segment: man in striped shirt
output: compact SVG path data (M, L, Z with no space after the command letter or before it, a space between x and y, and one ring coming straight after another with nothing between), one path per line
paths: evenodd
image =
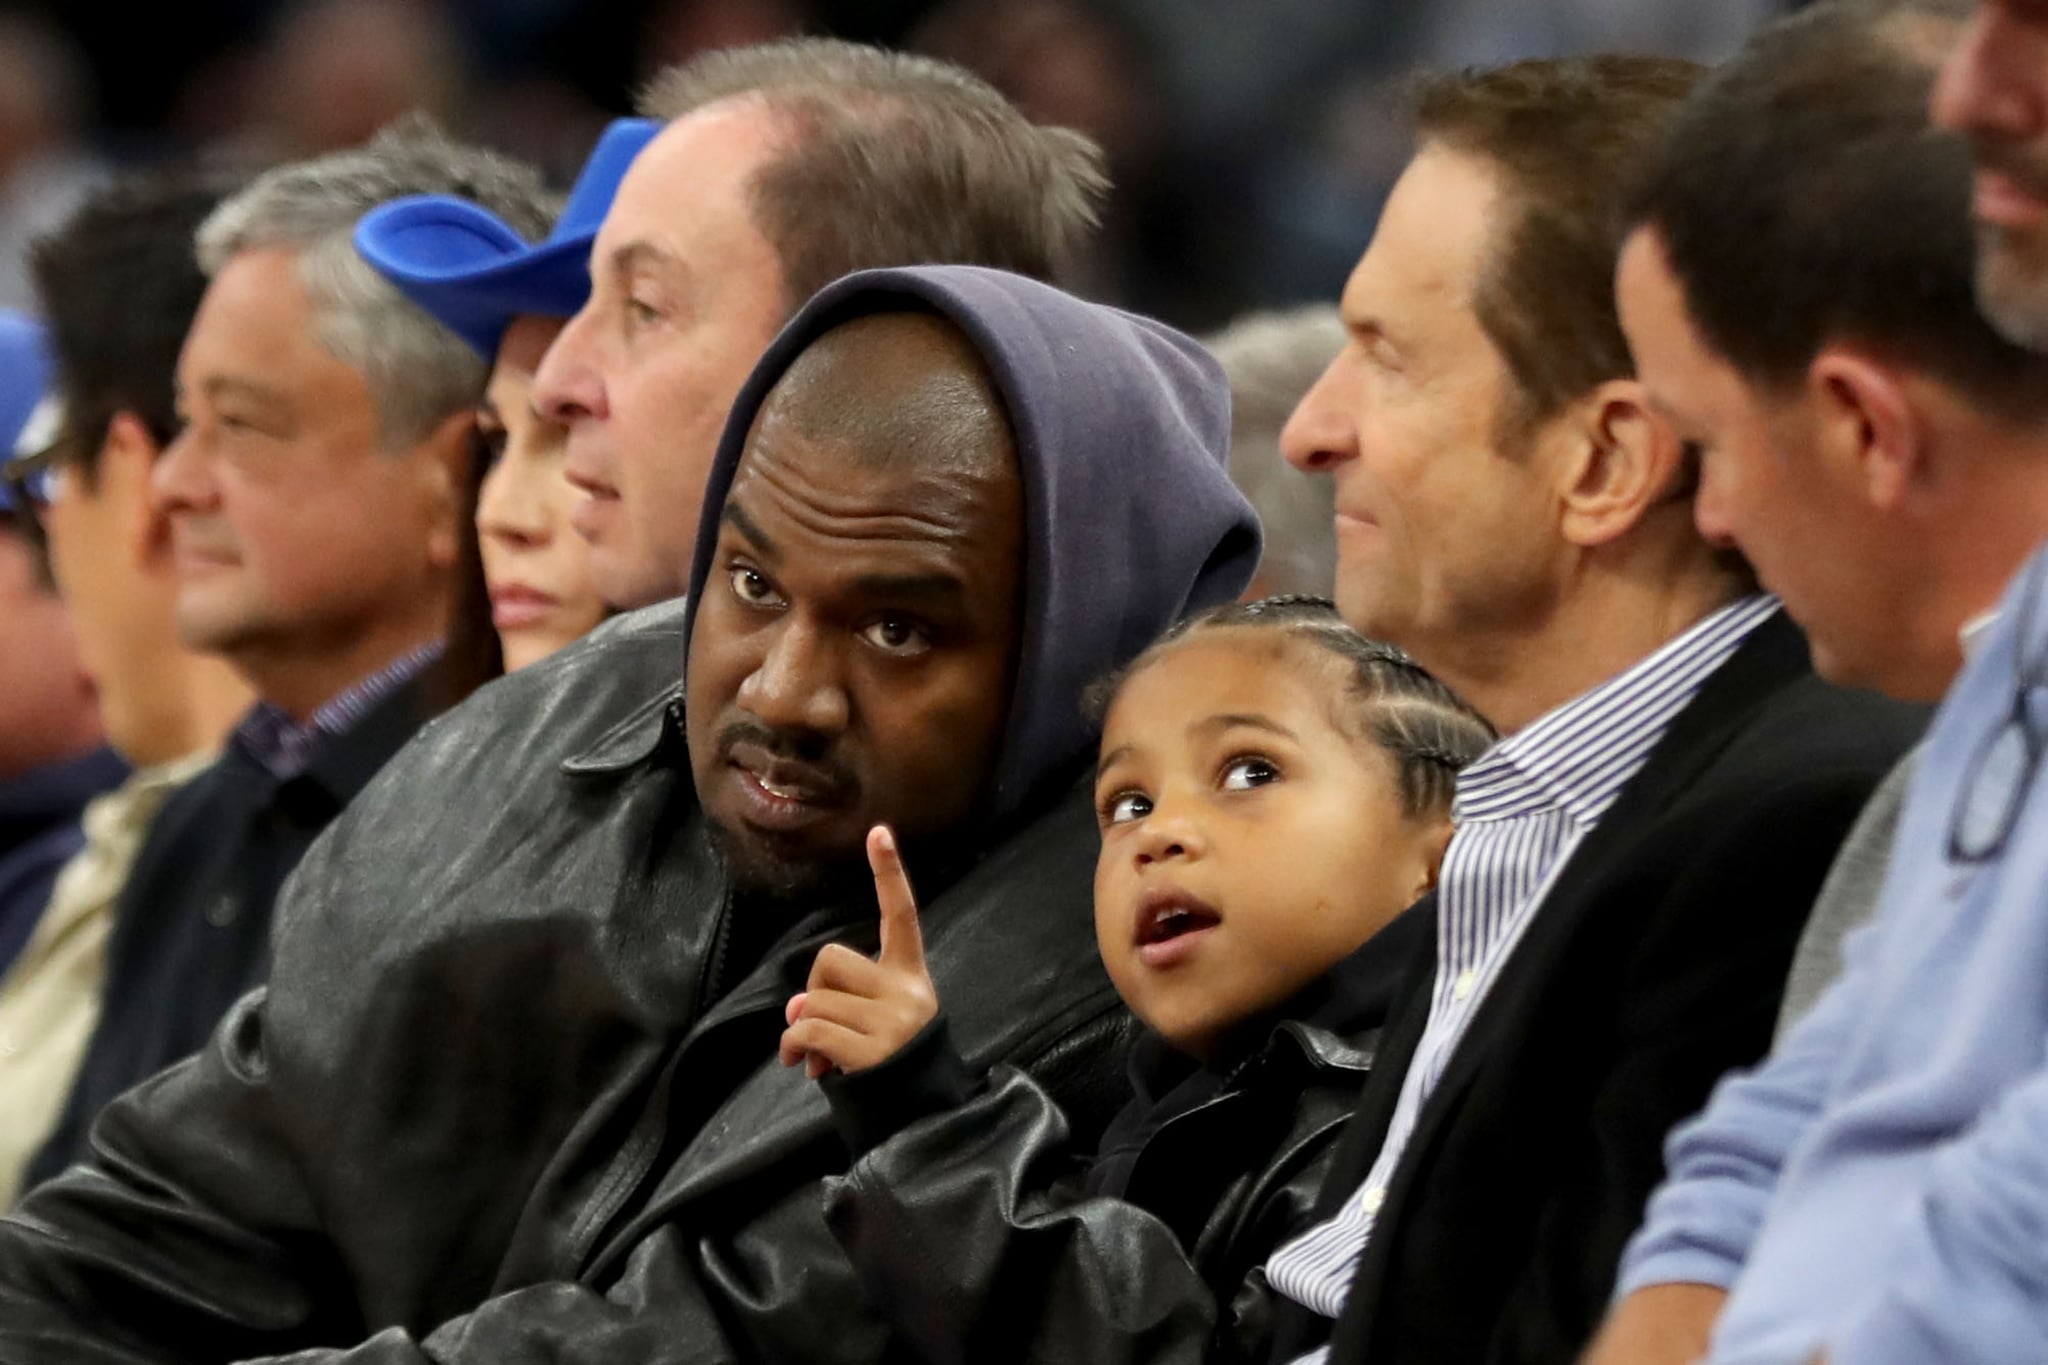
M1340 605L1353 626L1404 646L1494 720L1505 739L1460 776L1454 835L1434 902L1436 952L1389 1037L1312 1227L1272 1257L1267 1274L1289 1307L1281 1360L1544 1361L1571 1359L1599 1321L1622 1243L1640 1219L1668 1126L1697 1108L1716 1076L1764 1051L1793 943L1837 844L1870 790L1918 730L1919 712L1831 688L1812 676L1804 640L1738 560L1701 538L1690 515L1699 458L1650 407L1634 377L1611 294L1619 188L1693 82L1693 67L1643 58L1531 62L1426 83L1417 101L1418 147L1342 300L1351 342L1297 411L1283 440L1291 461L1336 479Z

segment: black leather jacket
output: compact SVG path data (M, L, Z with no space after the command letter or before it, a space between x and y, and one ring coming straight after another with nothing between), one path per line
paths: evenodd
M784 1002L828 939L872 945L871 905L826 905L735 950L721 870L702 830L680 737L681 611L669 606L623 618L580 645L504 681L423 732L312 850L284 891L270 988L240 1002L206 1050L122 1097L94 1129L94 1157L34 1192L0 1226L0 1362L222 1362L292 1352L298 1361L586 1362L875 1361L897 1353L823 1221L823 1180L848 1164L817 1087L773 1058ZM1085 790L1041 812L925 905L926 948L963 1052L979 1066L1009 1060L1033 1073L1061 1105L1098 1121L1115 1108L1128 1023L1096 957L1090 903L1096 836ZM465 792L457 811L428 804Z
M1355 1106L1389 1010L1414 970L1428 965L1433 918L1411 913L1400 918L1279 1013L1257 1050L1203 1070L1173 1065L1158 1039L1147 1040L1133 1069L1139 1096L1111 1127L1106 1149L1083 1176L1057 1101L1028 1076L1006 1068L958 1106L908 1122L830 1182L827 1216L872 1299L928 1362L982 1365L1027 1361L1053 1365L1187 1365L1265 1360L1274 1314L1262 1267L1276 1247L1307 1226L1339 1135ZM836 1098L844 1131L880 1134L887 1118L844 1111L872 1103L844 1085Z

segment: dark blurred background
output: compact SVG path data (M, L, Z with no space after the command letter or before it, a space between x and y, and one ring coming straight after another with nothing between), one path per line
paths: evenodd
M182 0L145 6L101 0L0 0L0 308L28 305L19 250L96 179L119 167L205 153L259 164L356 143L401 112L426 108L456 132L532 159L566 183L605 120L630 108L632 92L651 71L705 49L811 31L935 53L977 69L1039 119L1085 129L1108 148L1118 188L1083 289L1198 330L1252 308L1334 298L1369 234L1381 195L1406 154L1387 92L1407 69L1606 49L1717 58L1793 0Z

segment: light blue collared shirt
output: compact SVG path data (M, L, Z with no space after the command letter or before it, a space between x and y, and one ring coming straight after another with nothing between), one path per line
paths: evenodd
M1708 1357L1712 1365L1805 1362L1824 1349L1833 1365L2048 1361L2048 771L2035 771L2004 849L1980 864L1950 858L1950 827L1990 740L2012 711L2017 654L2039 671L2048 661L2048 589L2025 611L2028 575L2048 576L2048 549L2024 568L1936 717L1906 800L1875 922L1850 939L1843 976L1759 1069L1724 1080L1703 1114L1675 1131L1666 1149L1670 1174L1624 1258L1618 1293L1675 1281L1732 1288ZM2048 737L2048 687L2031 696L2037 732Z

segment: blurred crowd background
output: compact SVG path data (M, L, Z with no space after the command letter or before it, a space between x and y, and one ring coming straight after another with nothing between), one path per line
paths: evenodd
M187 0L175 5L117 7L83 0L12 0L0 9L0 308L31 307L21 249L111 169L202 155L253 166L356 144L405 110L427 109L460 135L526 157L566 184L608 117L624 112L646 75L698 51L808 31L932 52L976 69L1037 119L1084 129L1109 149L1117 190L1080 289L1192 329L1209 329L1251 309L1333 299L1371 230L1378 204L1408 150L1388 111L1387 88L1409 69L1608 49L1720 59L1759 21L1796 6L1796 0L828 0Z

